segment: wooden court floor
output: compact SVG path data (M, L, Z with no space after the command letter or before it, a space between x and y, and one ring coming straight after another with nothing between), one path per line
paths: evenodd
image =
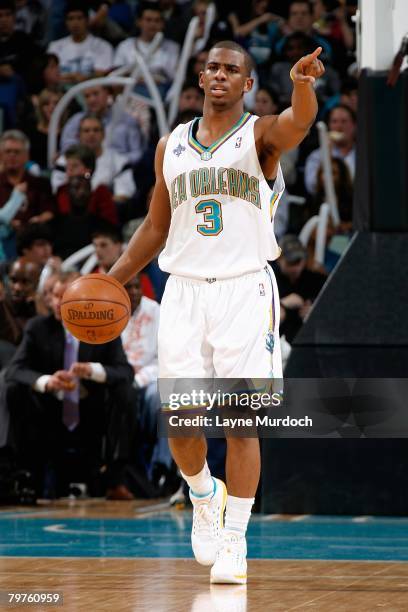
M63 593L64 601L63 606L0 606L0 610L48 610L81 611L218 612L258 612L304 610L331 612L360 612L378 610L393 612L408 611L408 563L389 561L286 559L250 559L249 564L249 580L247 586L209 585L209 568L202 567L190 558L149 558L149 549L144 556L133 558L104 557L104 533L98 538L99 556L93 557L63 556L60 549L54 551L55 556L26 556L30 546L28 531L20 533L15 539L23 552L23 556L10 556L3 542L13 537L13 530L6 535L0 519L0 551L7 551L0 559L0 591L58 591ZM61 502L25 511L24 515L14 520L11 525L37 521L47 519L62 525L64 520L77 519L85 535L87 522L97 519L117 520L137 519L154 514L154 507L132 502ZM81 545L81 535L71 529L69 537L70 546ZM1 512L17 513L22 510L10 508ZM164 512L161 504L156 511ZM180 515L186 515L189 511L180 511ZM175 526L174 539L178 537Z

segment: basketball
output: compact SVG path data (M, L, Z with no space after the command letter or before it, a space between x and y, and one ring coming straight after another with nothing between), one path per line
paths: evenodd
M79 340L91 344L101 344L111 341L119 336L128 323L131 312L130 300L126 290L114 277L95 273L83 276L72 282L64 293L61 305L61 315L64 325L69 332Z

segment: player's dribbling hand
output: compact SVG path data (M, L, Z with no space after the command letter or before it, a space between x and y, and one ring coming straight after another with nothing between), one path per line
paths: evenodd
M314 52L302 57L292 68L290 72L291 79L295 83L309 83L314 84L316 79L322 76L325 71L323 64L318 58L318 57L322 51L322 47L318 47Z

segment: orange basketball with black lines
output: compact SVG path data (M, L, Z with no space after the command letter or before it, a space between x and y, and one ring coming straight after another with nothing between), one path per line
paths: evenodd
M108 275L95 273L82 276L71 283L64 293L61 304L61 315L64 326L79 340L91 344L102 344L110 341L118 337L127 325L131 314L131 308L129 296L123 285L114 278Z

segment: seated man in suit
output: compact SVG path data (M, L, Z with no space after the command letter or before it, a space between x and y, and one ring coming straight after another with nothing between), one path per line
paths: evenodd
M22 341L7 371L7 403L10 413L11 433L21 466L31 470L35 476L37 494L50 497L66 494L68 482L86 482L90 495L105 494L102 487L103 457L102 450L110 398L116 394L116 406L121 406L116 393L124 393L133 380L133 370L127 361L120 338L102 345L91 345L79 342L65 330L61 322L60 304L66 288L78 274L65 272L59 275L52 292L52 314L36 317L29 322L24 332Z

